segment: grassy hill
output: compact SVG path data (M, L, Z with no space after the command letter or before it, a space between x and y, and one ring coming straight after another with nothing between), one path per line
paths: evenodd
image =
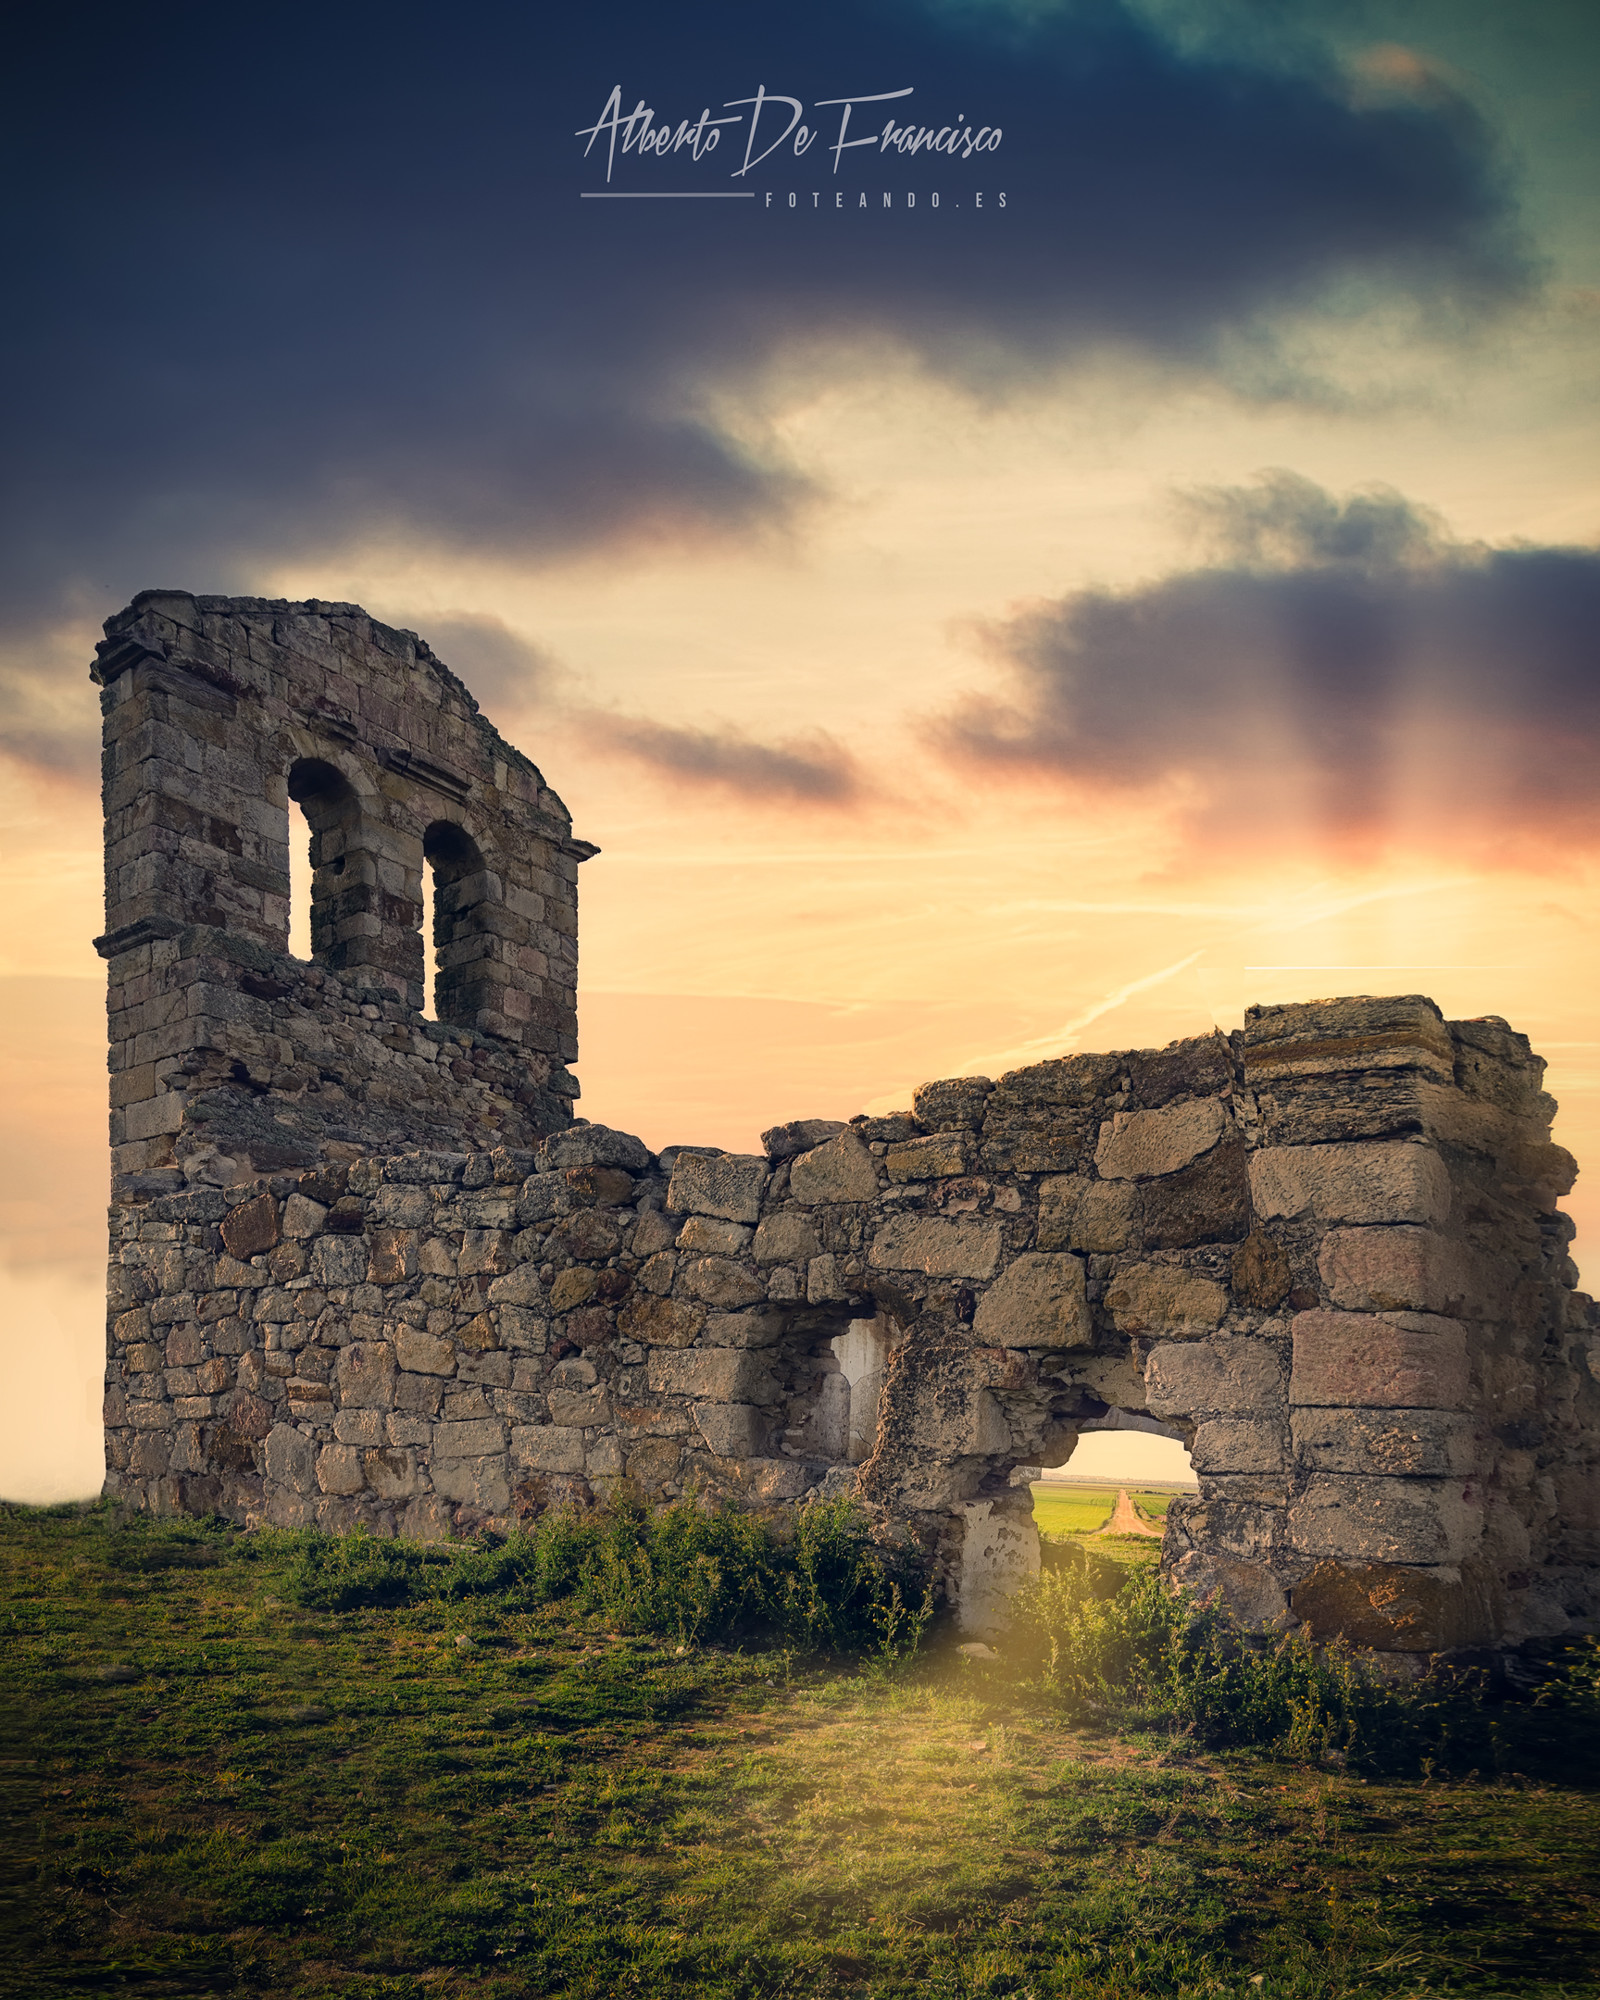
M0 1514L0 1607L13 1731L4 1814L11 1940L0 1991L37 2000L96 1995L294 1995L356 2000L697 1995L714 2000L1014 1996L1014 2000L1169 2000L1517 1995L1522 2000L1600 1995L1600 1813L1566 1714L1526 1710L1529 1746L1470 1773L1441 1752L1402 1776L1359 1774L1339 1757L1220 1747L1192 1729L1116 1727L1102 1704L1063 1706L1019 1657L973 1663L938 1630L909 1665L802 1655L780 1645L701 1647L505 1592L316 1610L304 1539L190 1524L116 1526L108 1512Z

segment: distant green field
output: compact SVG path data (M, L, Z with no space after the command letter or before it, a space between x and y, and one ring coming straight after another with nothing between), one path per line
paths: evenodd
M1119 1490L1116 1486L1070 1486L1036 1483L1031 1486L1036 1522L1042 1534L1052 1535L1093 1533L1104 1527L1109 1519ZM1134 1502L1153 1523L1164 1519L1172 1494L1130 1489Z

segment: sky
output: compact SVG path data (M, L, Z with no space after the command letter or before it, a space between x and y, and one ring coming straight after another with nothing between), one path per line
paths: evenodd
M1348 993L1428 992L1450 1016L1502 1014L1548 1058L1560 1138L1589 1172L1570 1197L1580 1263L1599 1224L1600 484L1600 24L1568 0L1273 0L638 6L601 11L477 5L36 10L13 44L4 121L6 270L0 568L0 1005L4 1010L0 1232L0 1494L65 1499L97 1487L105 1155L97 708L86 672L101 622L143 587L350 600L425 636L562 795L599 854L581 874L580 1110L648 1139L753 1148L769 1123L901 1107L918 1081L1237 1027L1248 1004Z

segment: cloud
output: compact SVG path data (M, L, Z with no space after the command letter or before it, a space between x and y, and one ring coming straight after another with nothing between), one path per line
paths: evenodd
M493 616L460 611L422 617L423 634L435 655L459 675L485 710L523 706L549 698L564 675L552 656Z
M928 725L933 742L959 765L1067 781L1082 792L1161 793L1181 801L1206 838L1256 840L1269 828L1340 844L1468 839L1478 858L1525 856L1532 845L1600 838L1600 551L1584 548L1490 547L1453 541L1437 517L1383 488L1336 499L1298 476L1276 471L1245 488L1186 495L1182 504L1215 546L1217 560L1127 591L1082 590L987 628L982 641L1010 685L1001 693L974 693Z
M16 630L92 600L102 616L143 586L250 590L283 564L407 544L529 566L590 549L784 535L822 498L764 425L763 382L791 350L873 340L991 396L1026 387L1075 358L1112 349L1206 371L1355 280L1381 298L1476 315L1521 296L1531 281L1493 133L1447 89L1357 101L1342 70L1307 44L1253 55L1247 38L1191 44L1115 0L1012 10L877 0L820 0L802 10L707 0L690 15L637 1L562 14L492 3L447 17L419 4L315 10L290 0L264 35L254 17L183 5L101 19L87 41L73 15L36 11L11 53L30 80L3 133L20 220L10 263L8 497L0 524L0 587ZM599 170L573 139L616 82L670 119L747 95L759 81L806 98L912 85L907 108L933 130L959 113L1004 127L1002 152L966 168L867 148L834 177L821 144L803 162L760 169L752 202L580 202ZM705 162L695 186L734 185Z
M736 728L692 729L591 711L583 720L584 733L598 748L636 760L660 776L697 788L713 786L754 801L839 808L857 803L863 790L859 769L852 755L830 735L821 730L769 744L754 740Z

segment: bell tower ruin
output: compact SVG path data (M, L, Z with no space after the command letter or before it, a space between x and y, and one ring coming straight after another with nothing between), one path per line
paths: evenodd
M109 1492L145 1508L424 1537L512 1526L555 1504L591 1504L626 1483L653 1501L695 1492L768 1508L854 1491L887 1533L915 1542L968 1630L993 1631L1040 1551L1018 1466L1063 1464L1083 1430L1125 1423L1183 1439L1201 1485L1169 1511L1164 1567L1248 1630L1336 1636L1397 1661L1512 1646L1600 1624L1600 1319L1568 1256L1573 1161L1548 1136L1554 1108L1528 1040L1497 1018L1450 1022L1422 995L1251 1008L1241 1031L925 1084L901 1114L775 1124L756 1155L667 1147L575 1119L576 870L589 854L560 802L425 644L348 606L148 593L110 621L94 672L103 698L113 1173L106 1413ZM311 960L288 953L288 844L293 810L304 813L312 858ZM434 878L435 1019L424 1018L423 869Z

